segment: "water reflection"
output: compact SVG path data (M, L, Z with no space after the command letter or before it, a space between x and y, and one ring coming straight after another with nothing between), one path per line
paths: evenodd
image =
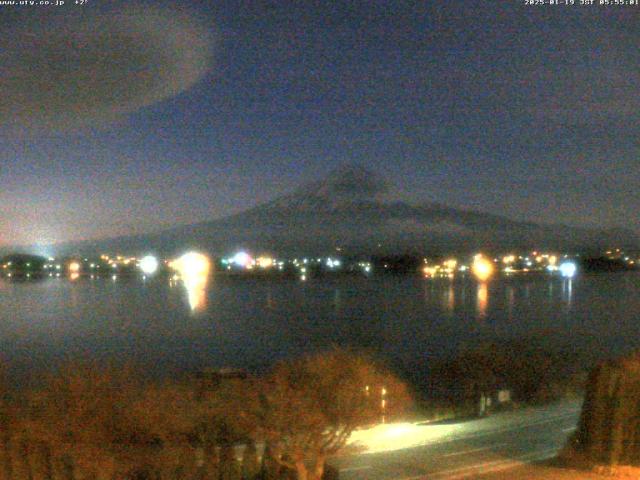
M206 308L207 298L206 293L206 289L208 281L208 276L199 276L195 277L191 277L183 278L183 284L187 293L189 306L192 312L202 311Z
M477 284L477 314L479 318L484 318L486 315L488 303L488 290L487 283L483 282Z
M445 295L446 303L445 302L446 309L449 313L453 312L455 307L455 295L454 286L452 282L450 282L447 290Z
M273 310L276 306L273 298L273 294L271 289L269 288L266 293L266 308L270 310Z
M334 306L337 313L341 310L342 306L341 296L341 292L340 288L336 288L334 292L334 300L333 298Z
M0 353L21 365L31 365L36 354L44 362L78 352L95 352L96 359L126 359L158 373L199 368L212 365L229 365L248 369L271 365L276 351L280 356L296 355L338 344L384 352L408 370L422 376L425 350L436 359L452 356L463 345L473 345L480 340L519 338L549 330L549 344L569 345L576 351L595 356L634 347L634 342L640 335L640 325L635 320L640 307L640 273L581 276L571 279L529 275L495 278L484 284L469 277L426 282L422 278L370 277L340 277L330 281L314 280L301 288L298 277L264 284L228 276L183 279L176 270L177 279L148 280L146 286L138 275L125 282L122 274L112 283L111 272L103 280L67 282L59 279L13 283L15 279L0 279ZM530 298L524 298L529 284Z
M508 320L511 321L513 320L513 313L515 302L515 291L512 285L508 285L505 290L506 294L507 316Z
M208 282L210 269L210 261L208 257L202 254L194 252L190 252L170 263L170 267L176 270L186 290L188 298L188 302L192 312L203 311L206 307L207 299L206 290Z
M563 299L567 307L571 307L573 299L573 279L569 278L563 280L562 287L562 293Z

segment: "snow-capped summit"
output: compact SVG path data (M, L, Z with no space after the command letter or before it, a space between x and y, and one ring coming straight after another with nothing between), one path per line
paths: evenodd
M375 203L383 201L383 196L389 190L386 182L374 172L358 164L345 164L330 172L324 179L307 183L296 189L293 193L285 195L263 205L260 209L279 209L289 212L293 211L334 210L358 204Z

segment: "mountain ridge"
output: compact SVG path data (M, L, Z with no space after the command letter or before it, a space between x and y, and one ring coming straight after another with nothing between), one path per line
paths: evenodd
M54 245L49 248L57 254L96 251L139 253L154 251L161 254L175 254L190 248L197 248L218 255L226 255L239 248L283 254L327 254L340 247L346 252L357 254L447 251L469 251L483 249L546 248L576 250L606 248L614 245L627 246L640 244L637 233L620 229L596 229L513 220L505 216L453 207L438 203L415 205L399 200L388 200L389 184L375 173L359 165L347 164L331 172L323 179L304 184L289 193L235 214L208 221L173 227L152 233Z

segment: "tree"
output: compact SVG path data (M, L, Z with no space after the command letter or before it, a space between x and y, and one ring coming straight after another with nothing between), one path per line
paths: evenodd
M269 443L274 459L282 465L295 470L299 480L319 480L322 476L326 460L343 449L352 433L358 427L379 422L404 409L409 403L409 396L405 385L366 356L339 349L307 356L297 360L280 362L263 382L260 392L257 414L258 433Z
M244 450L242 460L242 476L243 480L256 480L259 474L260 469L259 467L257 451L256 444L253 440L249 440Z
M128 370L99 369L91 365L75 365L64 368L60 374L52 375L41 389L29 392L18 413L20 429L16 429L15 441L24 459L25 468L32 469L30 457L43 465L43 471L51 471L56 463L61 469L64 477L71 478L78 475L93 478L111 477L125 458L129 458L140 444L146 447L153 444L147 433L137 430L138 424L131 422L131 407L134 400L140 396L140 387L130 380L134 377Z
M13 427L11 419L15 417L12 411L4 381L4 370L3 365L0 365L0 479L5 480L11 480L13 476L13 467L11 451L12 449L12 433Z
M637 419L640 408L640 352L635 352L629 356L601 363L590 374L580 420L573 441L573 447L595 463L610 465L625 465L640 466L640 424Z

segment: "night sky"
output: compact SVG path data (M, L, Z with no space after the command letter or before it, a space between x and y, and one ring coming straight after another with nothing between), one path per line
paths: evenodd
M415 203L434 201L534 221L590 226L640 228L640 94L640 7L525 6L522 0L415 2L284 2L182 1L168 3L90 2L84 7L0 7L0 245L39 244L144 232L229 215L294 189L302 182L322 178L341 164L356 162L384 176L401 199Z

